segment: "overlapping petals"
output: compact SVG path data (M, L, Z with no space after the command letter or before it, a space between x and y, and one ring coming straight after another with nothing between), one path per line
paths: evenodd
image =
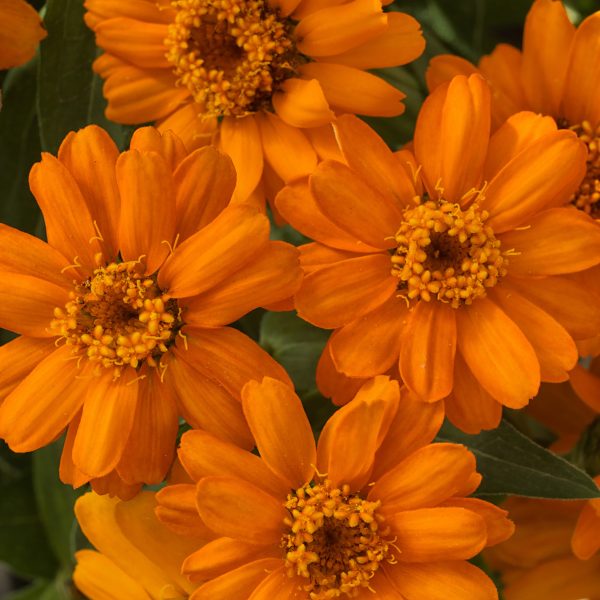
M25 0L5 0L0 7L0 70L20 66L34 57L36 47L40 41L46 37L47 33L41 18L35 9Z
M93 125L66 138L56 158L46 154L31 172L31 186L45 216L49 245L4 226L0 230L0 254L3 260L0 324L24 336L6 346L1 385L0 434L16 452L31 451L49 443L69 426L61 468L62 480L77 486L91 480L95 490L124 498L134 496L144 483L160 484L171 464L180 414L191 424L248 449L255 444L240 405L241 390L248 381L268 375L292 386L287 373L259 346L235 329L224 327L259 306L274 304L294 294L303 279L296 248L282 242L269 242L269 220L248 204L229 204L235 185L235 171L229 158L210 147L188 153L178 137L149 128L137 129L128 152L120 154L105 131ZM101 296L104 303L89 308Z
M415 134L414 157L408 149L393 155L373 131L353 116L342 116L334 125L343 160L324 160L309 177L292 179L275 200L281 215L316 243L301 247L301 261L307 275L294 300L299 316L320 327L336 329L316 376L322 393L338 394L333 385L354 386L343 378L367 378L397 368L407 387L423 401L434 402L447 397L448 417L468 434L498 426L501 405L520 408L536 395L541 381L564 382L578 359L574 340L590 338L598 332L599 297L577 281L577 273L590 271L599 260L600 229L588 215L563 207L585 174L587 149L574 132L559 130L551 119L528 112L517 113L490 138L490 95L486 82L478 75L459 76L437 87L422 107ZM409 251L409 235L426 237L421 231L429 231L423 245ZM461 215L458 221L443 221L450 212ZM485 259L467 258L480 256L481 243L488 249ZM431 212L419 224L423 209ZM480 231L477 238L469 238L470 231ZM438 253L427 259L430 247Z
M497 598L493 584L481 571L465 562L484 547L508 539L514 528L503 510L482 501L462 497L478 485L474 456L460 444L429 444L439 428L443 411L439 404L431 405L434 412L426 420L412 419L411 399L400 400L399 383L381 375L367 382L353 399L328 421L316 446L299 398L283 383L269 378L247 384L242 393L243 408L261 455L261 459L199 430L184 434L178 456L194 484L171 485L159 492L157 515L161 521L175 531L182 532L181 518L191 514L189 501L195 496L197 520L221 536L185 559L183 570L192 580L215 578L192 594L193 600L208 599L215 593L244 593L254 600L265 598L304 598L342 586L346 574L338 572L329 582L320 581L328 568L322 565L318 585L310 565L319 551L319 512L291 508L312 489L326 496L326 490L334 489L359 510L374 510L381 533L371 542L378 555L376 566L368 566L370 587L357 584L358 597L405 598L416 600L447 597L448 588L456 599ZM294 532L302 531L303 518L309 522L312 514L316 514L311 536L295 547ZM331 537L326 550L331 561L336 561L336 537ZM345 528L324 508L329 528ZM416 584L426 573L428 585L422 590Z

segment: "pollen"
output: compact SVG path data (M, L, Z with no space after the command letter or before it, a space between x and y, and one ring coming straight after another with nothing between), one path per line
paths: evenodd
M271 96L281 82L295 75L298 66L306 60L296 51L291 36L293 25L289 19L279 18L276 12L263 0L175 0L170 3L178 12L174 23L169 26L169 33L164 42L168 50L166 57L173 65L178 85L187 87L198 105L200 116L204 118L223 116L245 116L263 108L272 109Z
M600 204L598 204L600 197L600 123L594 130L588 121L584 121L579 125L575 125L567 128L573 130L588 147L587 166L587 171L583 180L575 192L569 200L569 204L581 210L595 218L600 218Z
M54 317L49 328L66 340L66 344L71 345L75 356L86 357L95 364L94 375L100 375L104 368L113 369L114 376L118 377L127 365L137 369L145 360L151 368L158 366L162 354L167 351L183 323L176 301L158 288L155 276L147 277L139 274L139 262L110 263L96 269L91 277L80 283L74 282L74 288L69 294L69 300L64 308L58 307L54 309Z
M390 527L382 527L385 519L378 511L382 505L380 501L370 502L361 498L359 494L351 494L349 486L344 485L340 488L333 488L329 479L322 483L297 489L294 494L290 494L285 505L291 516L283 521L290 531L283 536L281 546L286 550L285 565L289 577L299 576L307 580L302 589L308 592L311 600L323 600L345 596L352 598L357 596L362 588L369 588L371 580L383 560L393 563L394 557L390 551L393 544L384 538L390 534Z
M489 213L480 210L478 204L474 203L464 210L458 205L442 200L434 201L427 199L416 207L407 207L404 212L404 219L396 235L397 248L392 258L392 274L400 278L399 290L404 290L407 300L419 299L429 301L436 299L458 308L463 304L471 304L475 298L485 297L487 288L495 286L499 279L506 274L507 258L500 253L500 241L495 238L492 228L484 225Z

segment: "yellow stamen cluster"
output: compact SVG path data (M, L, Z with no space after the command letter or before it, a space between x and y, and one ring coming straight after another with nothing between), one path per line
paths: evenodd
M581 140L588 146L587 169L587 173L578 188L570 199L570 203L577 208L596 218L600 217L600 206L598 202L600 199L600 123L594 130L588 121L585 121L580 125L571 126L570 129L576 132Z
M361 588L370 588L370 581L382 560L394 561L393 556L388 555L391 543L382 538L390 533L389 526L380 531L380 524L386 519L377 512L381 505L381 501L371 502L361 499L358 494L351 495L349 485L334 489L328 479L313 486L308 485L289 495L285 505L292 516L284 520L291 531L283 536L282 545L286 550L285 565L288 569L288 576L298 575L307 579L307 584L301 588L309 592L311 600L324 600L341 596L356 597Z
M404 212L404 220L396 235L397 249L392 257L392 274L400 278L401 282L399 289L406 289L406 298L429 301L434 297L457 308L462 304L471 304L475 298L486 296L486 288L496 285L498 278L506 274L507 259L500 254L500 241L496 239L492 229L484 223L488 216L487 211L480 211L476 202L464 210L458 205L442 200L436 201L428 200L414 208L408 207Z
M103 368L113 368L115 377L119 376L123 367L127 365L137 368L144 360L152 367L156 367L161 354L167 351L169 342L183 323L179 317L176 301L158 289L155 276L145 277L138 272L139 262L115 263L97 268L92 276L80 284L74 282L74 290L69 293L69 300L64 308L54 308L54 318L50 325L51 330L66 339L66 343L74 347L73 352L75 356L86 357L95 364L94 375L100 375Z
M168 49L167 58L175 67L174 73L178 78L178 85L187 86L200 108L201 116L209 117L222 116L244 116L265 107L270 108L272 94L280 82L294 75L300 59L290 38L290 21L279 18L264 0L175 0L170 4L179 11L173 24L169 26L169 35L165 42Z

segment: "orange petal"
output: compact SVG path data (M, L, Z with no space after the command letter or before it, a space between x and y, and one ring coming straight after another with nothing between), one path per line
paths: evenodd
M470 495L475 492L481 483L483 478L482 475L476 472L473 472L470 477L466 484L459 491L455 493L454 498L462 498Z
M391 275L389 253L363 256L346 260L321 268L307 276L295 298L295 304L300 317L319 327L333 329L347 324L382 305L396 291L397 279Z
M297 576L289 577L285 566L273 572L260 583L248 599L249 600L286 600L290 599L299 600L308 600L308 593L300 589L305 580Z
M330 352L330 345L337 332L333 332L328 341L323 351L318 363L316 373L316 381L319 391L325 398L330 398L335 406L343 406L353 399L357 392L367 380L366 378L350 378L338 372L334 365Z
M268 5L274 9L278 9L278 13L282 16L286 17L293 13L302 0L269 0Z
M343 112L354 113L369 116L397 116L403 113L405 108L401 101L405 98L404 94L378 77L364 71L343 65L335 64L310 62L299 67L301 78L310 80L314 79L318 80L324 93L325 97L331 108L335 108Z
M201 517L216 533L248 543L263 545L273 544L280 541L285 529L284 519L289 518L289 513L284 507L284 499L277 500L263 490L237 478L226 476L212 476L202 479L197 485L197 504Z
M68 272L62 273L70 264L62 254L46 243L33 236L8 226L0 223L0 262L3 271L13 273L32 276L66 288L71 292L73 275Z
M170 254L159 273L158 284L162 290L169 286L169 294L177 299L199 294L220 283L252 260L262 249L269 236L269 222L266 216L260 213L253 207L241 203L228 206L209 224L180 245Z
M585 369L580 365L575 365L574 369L570 372L570 381L573 388L579 397L589 406L596 411L600 413L600 379L592 373Z
M4 0L0 9L0 71L24 64L33 58L35 54L35 49L39 41L46 37L47 33L40 16L30 4L22 0Z
M577 363L578 355L574 341L564 328L545 312L518 294L505 290L501 286L490 290L488 296L523 332L532 346L539 360L542 380L554 382L567 381L568 373Z
M461 444L437 443L423 447L412 454L378 480L369 492L368 499L374 501L381 500L385 515L422 508L434 507L451 497L464 486L475 469L475 456Z
M199 515L196 505L196 486L188 484L175 484L164 487L157 493L156 498L159 503L155 510L158 520L164 525L179 535L194 537L204 540L213 540L218 536L206 525Z
M131 500L137 496L143 486L141 482L137 484L131 485L124 482L115 469L108 474L99 478L90 478L90 484L91 488L97 495L108 495L110 499L115 497L126 502Z
M179 536L162 525L155 517L155 511L158 505L155 492L144 491L131 501L118 503L115 508L115 518L120 529L136 548L142 552L154 563L164 570L168 577L189 594L197 588L197 584L190 582L186 576L181 573L181 565L184 559L191 553L196 551L203 546L206 542L191 538Z
M218 438L211 433L197 430L186 432L181 439L181 444L178 452L181 462L188 473L196 483L204 477L215 475L226 475L242 479L262 489L277 498L285 497L289 491L287 486L270 470L264 460L254 455Z
M59 287L53 283L27 275L0 271L0 327L25 335L36 337L52 337L58 335L58 330L54 331L49 328L54 317L53 312L56 307L64 307L69 300L68 293L64 287Z
M143 587L152 598L159 598L165 584L173 584L174 590L183 595L188 595L167 574L161 567L159 563L155 563L134 545L132 541L121 530L116 521L115 511L118 501L110 499L106 496L100 496L94 493L88 493L78 499L75 506L75 513L82 530L87 538L94 545L96 549L112 561ZM149 520L150 515L145 514L140 516ZM147 495L152 492L142 492Z
M225 325L235 321L256 308L277 302L293 295L300 287L303 277L303 272L299 265L299 251L289 244L277 241L269 241L264 245L263 249L248 266L238 271L215 287L191 299L187 305L186 322L191 325L208 326L212 327Z
M108 106L105 112L107 119L124 124L136 124L152 122L170 114L180 106L182 102L189 98L191 92L185 87L176 87L176 78L170 69L146 69L127 65L112 72L107 78L103 87L103 95L108 101Z
M489 430L496 428L499 424L502 416L502 405L491 397L475 377L465 362L459 350L454 359L454 384L452 393L445 401L445 413L451 423L466 433L474 435L480 433L482 429Z
M172 174L165 160L154 152L141 153L135 150L122 153L117 162L116 171L118 184L122 202L119 238L122 258L125 262L141 260L145 267L145 274L149 275L156 272L168 256L175 237L175 194Z
M121 68L129 66L129 63L112 55L103 53L92 63L92 68L94 72L99 74L104 79L115 73ZM89 13L84 14L84 20L88 21L85 18ZM145 2L145 0L141 0L139 1Z
M479 186L488 145L490 128L489 87L481 75L475 74L469 77L457 76L447 86L440 86L433 92L431 101L425 103L418 119L415 134L415 154L418 162L423 165L423 174L430 196L437 198L442 196L448 201L459 202L467 192ZM424 156L432 145L440 146L431 157Z
M254 447L254 441L246 422L240 403L234 398L217 382L207 377L184 360L184 356L177 349L173 349L167 359L163 359L161 363L167 365L164 380L175 402L179 413L193 428L206 430L225 440L247 449Z
M585 339L597 334L600 329L600 298L581 283L562 277L549 277L541 279L523 279L507 276L502 280L502 285L517 292L522 296L549 314L576 340Z
M77 467L86 474L95 477L100 477L109 473L118 463L125 448L133 425L138 397L137 372L128 366L115 382L111 369L99 377L89 389L85 402L82 417L73 448L73 460Z
M583 177L586 168L584 162L587 152L585 145L570 131L562 130L549 133L532 143L508 163L496 176L485 190L485 199L480 206L489 212L490 216L487 223L498 234L519 226L544 207L555 204L559 200L563 203L567 201Z
M449 305L434 300L430 302L419 301L413 310L404 332L400 357L400 371L406 386L423 401L434 402L443 398L451 392L453 384L453 368L457 336L456 327L456 310Z
M235 539L222 537L211 542L186 559L181 570L193 580L209 579L225 575L229 572L255 560L267 558L281 557L283 553L278 544L268 546L252 544Z
M50 154L42 153L42 162L34 164L30 172L29 179L30 187L43 213L49 245L56 249L68 260L73 260L78 256L78 262L91 272L96 268L94 255L101 250L97 240L93 240L97 235L89 209L73 177L62 163ZM77 275L82 275L85 271L77 270Z
M0 347L0 363L2 367L0 374L0 404L25 378L38 364L56 350L55 340L46 338L33 338L25 336L21 336L5 344Z
M392 528L392 533L398 537L395 543L402 551L395 558L401 562L417 563L447 560L460 560L473 557L485 547L487 538L485 522L478 514L461 508L424 508L420 509L397 513L388 517L385 522Z
M587 560L593 556L600 548L600 515L590 501L584 507L577 522L576 528L573 534L572 543L573 552L580 560Z
M300 400L288 385L266 376L261 382L251 381L242 389L242 398L244 413L254 437L261 457L268 467L283 481L293 489L299 488L312 480L316 461L316 448L311 427Z
M486 547L492 546L502 542L509 538L515 532L515 524L506 518L509 513L496 506L491 503L475 498L450 498L442 503L441 506L446 507L454 507L463 508L476 513L483 518L486 524L487 536L487 542Z
M460 75L468 77L473 74L481 74L478 68L472 63L461 57L452 55L439 55L431 58L425 75L429 92L432 93L439 84L452 80L455 76Z
M360 257L362 254L344 250L339 250L314 242L297 247L300 251L300 264L305 274L311 273L323 267L349 259Z
M53 441L75 416L83 404L89 381L74 379L78 373L75 362L71 361L71 346L63 346L51 354L38 364L16 389L5 399L0 409L0 437L5 440L14 452L29 452L46 445Z
M373 187L389 196L388 202L399 204L401 208L407 207L416 193L412 180L405 171L398 169L397 159L382 139L365 123L354 115L343 115L333 125L342 153L347 164L351 169L358 173Z
M564 88L569 59L570 49L575 30L562 3L549 0L536 0L526 16L523 40L523 59L521 79L528 103L535 112L556 117L558 114Z
M306 129L303 131L313 146L318 155L321 160L331 159L343 162L339 147L331 124L330 124L319 127L315 127Z
M115 173L115 166L119 155L119 151L113 140L106 131L94 124L76 132L70 132L61 144L58 153L58 158L66 167L73 177L87 204L92 218L96 224L101 238L100 243L104 252L104 258L109 262L116 259L119 249L118 233L121 203Z
M190 365L221 384L231 395L241 402L241 390L249 380L261 380L266 376L280 380L293 389L293 384L285 370L264 350L255 342L240 331L233 328L200 328L186 325L181 332L189 337L189 341L177 339L177 348L184 360Z
M102 598L110 590L117 589L131 600L148 600L148 594L140 584L125 573L108 558L102 554L91 550L79 550L75 555L77 562L73 575L73 580L78 590L88 597Z
M569 120L570 124L580 124L585 120L590 121L594 129L600 120L600 109L594 101L600 94L599 84L600 78L600 15L594 13L584 20L577 29L571 47L562 102L562 113Z
M164 40L168 37L169 28L167 24L141 22L136 19L121 17L115 17L98 24L95 29L96 35L96 44L106 52L123 59L138 67L149 69L162 69L172 68L172 64L166 57Z
M501 170L505 166L522 151L545 134L557 131L556 122L550 117L546 117L530 112L524 111L510 117L490 139L488 150L484 167L483 176L485 181L491 181Z
M174 173L174 179L176 194L176 202L177 218L175 230L179 235L179 244L214 220L230 202L236 183L236 173L231 159L210 146L196 150L183 161Z
M297 49L306 56L329 56L349 50L367 41L386 30L388 26L387 15L382 12L380 0L354 0L341 5L325 8L312 13L300 21L294 31Z
M258 124L265 156L273 169L284 182L295 176L313 172L317 164L317 157L316 153L302 131L275 115L267 112L257 114L254 121Z
M89 482L91 478L79 470L75 465L72 459L72 452L74 442L81 418L82 410L80 410L71 421L68 427L64 445L62 450L59 468L59 475L62 482L77 488Z
M444 402L426 404L418 400L406 387L401 387L401 394L400 407L391 423L387 434L376 454L373 472L371 476L372 480L376 481L413 453L431 442L439 431L444 418Z
M434 600L498 600L498 593L494 584L491 580L483 571L466 561L446 561L429 563L411 563L399 562L394 565L384 564L383 567L390 580L401 594L407 598Z
M275 570L281 567L281 558L264 558L266 559L255 560L230 571L222 576L203 584L193 595L189 600L211 600L215 598L227 598L227 600L247 600L249 592L254 589Z
M199 114L200 107L193 101L181 104L170 114L165 117L156 120L155 125L156 128L162 135L172 130L182 142L188 152L209 144L219 125L217 118L211 118L201 119L203 115Z
M263 168L263 151L259 129L255 117L248 116L243 118L225 117L221 123L220 134L221 149L231 157L237 173L237 181L233 201L245 201L256 187L261 179Z
M502 248L513 249L521 255L510 256L509 269L511 275L526 276L557 275L579 271L591 267L600 262L600 228L597 223L582 211L572 210L564 208L553 208L539 213L531 220L527 229L510 231L501 237Z
M161 383L157 371L149 369L145 363L139 371L139 376L146 375L146 379L139 382L139 396L132 428L122 457L117 466L118 473L128 485L142 481L149 485L157 485L163 481L172 463L179 423L176 407L165 385Z
M301 0L299 5L294 14L294 19L299 20L314 12L330 6L337 6L345 3L348 0Z
M164 2L151 3L146 0L86 0L85 5L87 11L84 17L85 22L91 29L95 28L97 24L105 20L118 17L129 17L141 21L151 23L163 23L168 24L173 22L176 15L175 11L170 9Z
M425 41L420 30L420 25L412 16L398 12L390 12L386 14L388 21L388 28L360 45L341 53L327 58L330 63L345 65L363 70L379 68L393 67L406 64L421 56L425 47Z
M499 308L491 300L479 298L473 305L461 307L457 312L458 347L470 369L483 387L497 401L512 408L522 408L538 392L540 380L540 368L534 349L518 326Z
M309 179L309 187L318 207L324 215L340 228L373 247L384 249L396 246L395 235L402 220L402 207L395 198L383 195L358 173L340 162L327 160L320 163Z
M373 248L364 244L353 236L336 225L320 211L309 189L309 176L305 175L291 179L283 189L277 194L276 205L282 216L304 235L314 240L335 248L357 252L377 251L377 248Z
M391 390L382 390L381 395L386 394L388 398L383 398L372 391L366 392L362 398L358 396L339 411L339 415L330 431L325 433L324 443L319 445L319 469L326 465L328 477L334 487L340 487L346 483L353 491L362 489L371 479L370 474L372 470L376 451L383 440L398 406L399 396L397 382L392 382ZM376 379L388 384L386 376ZM360 390L373 385L373 379ZM381 384L373 386L381 388Z
M335 119L335 114L329 107L320 85L316 79L308 81L296 78L290 78L281 83L272 98L273 107L280 118L286 123L294 127L317 127L325 125Z
M135 150L141 153L146 152L154 152L161 156L166 162L173 174L178 166L189 155L181 139L171 131L162 133L153 127L140 127L134 131L130 144L130 150Z
M393 294L389 299L376 309L360 317L346 325L337 333L330 346L331 357L338 371L348 373L352 373L354 377L372 377L386 372L398 359L402 345L406 322L411 314L404 300Z

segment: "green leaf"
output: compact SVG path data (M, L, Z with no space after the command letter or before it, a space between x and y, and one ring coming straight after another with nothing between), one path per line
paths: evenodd
M47 589L51 584L45 580L38 580L27 586L6 596L3 596L3 600L39 600Z
M39 577L53 579L59 566L50 545L36 505L32 480L31 455L27 454L23 455L12 453L4 442L0 441L0 561L6 562L17 572L27 578Z
M331 331L317 328L301 319L293 312L267 312L261 321L260 344L268 352L284 367L290 376L298 391L314 389L317 364Z
M435 440L439 442L449 442L465 444L474 454L477 461L477 469L483 476L483 480L476 493L479 497L488 495L511 494L528 497L572 500L596 498L600 497L600 490L589 476L562 458L539 446L519 432L503 419L498 428L475 435L465 434L446 421Z
M91 124L96 124L107 130L119 148L123 149L128 143L134 128L109 122L103 114L107 103L102 97L102 79L92 71L92 64L98 53L93 32L85 25L83 0L48 0L44 21L49 34L40 44L40 57L38 75L38 92L37 103L42 149L56 155L60 145L67 134Z
M76 521L74 515L74 506L76 499L86 491L85 486L76 490L60 481L59 474L60 459L64 440L60 439L50 445L33 452L33 480L35 495L41 518L55 555L65 569L72 569L74 562L74 538L76 527Z
M2 90L2 100L3 104L0 117L0 222L42 238L45 234L44 224L41 212L29 188L28 179L30 169L35 162L39 161L41 150L35 103L36 99L36 76L38 59L37 55L31 62L9 71Z

